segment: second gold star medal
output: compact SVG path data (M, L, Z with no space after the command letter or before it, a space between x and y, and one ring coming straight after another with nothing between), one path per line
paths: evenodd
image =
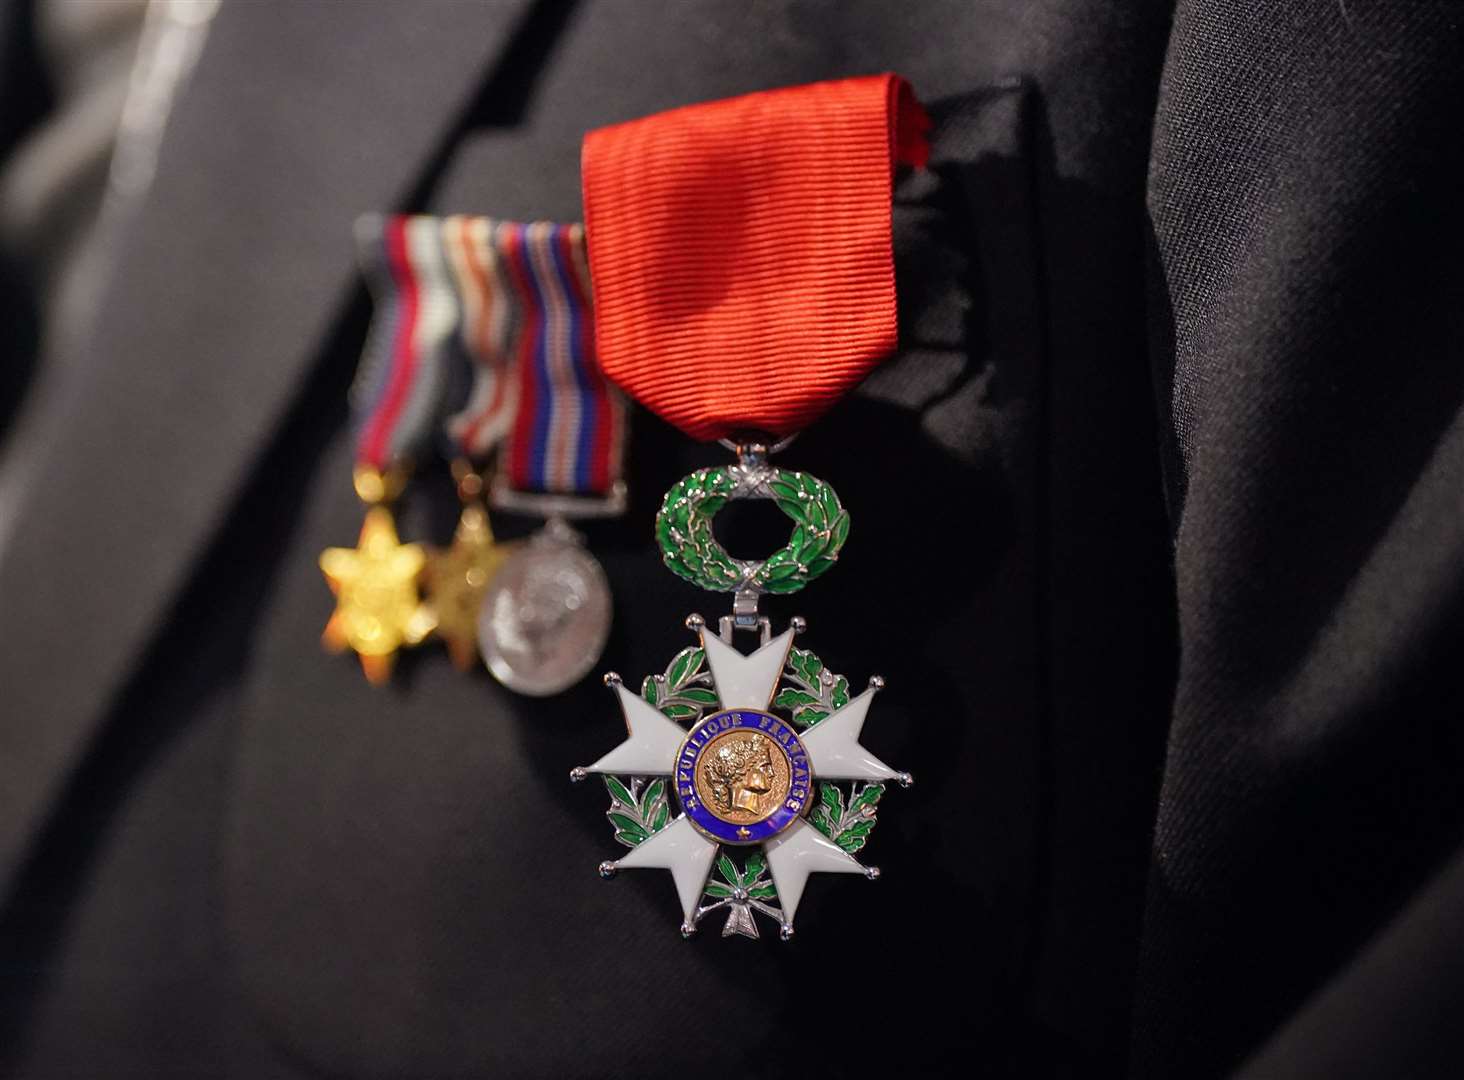
M787 940L810 872L879 875L855 858L870 836L888 782L911 782L860 745L861 731L881 679L856 694L815 655L793 644L806 625L796 617L776 636L760 598L793 593L832 569L849 534L849 514L827 482L771 463L771 455L833 405L897 345L890 202L895 168L925 164L927 119L903 79L887 74L801 86L689 107L591 132L583 143L582 170L601 362L607 374L632 396L695 439L721 441L736 452L733 464L697 471L667 492L654 528L664 562L674 573L705 589L731 594L731 611L711 625L695 614L686 621L696 640L636 693L609 674L628 734L621 744L571 777L601 774L610 798L608 817L627 853L599 867L606 878L623 869L666 868L675 881L686 936L710 913L726 910L724 933L757 937L756 913L774 920ZM711 519L734 499L770 499L792 522L787 544L760 562L734 558L713 537ZM736 646L738 634L755 638L750 654Z

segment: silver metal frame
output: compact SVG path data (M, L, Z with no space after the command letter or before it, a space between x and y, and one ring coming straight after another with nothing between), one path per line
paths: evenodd
M616 481L606 496L582 496L518 491L509 486L505 478L500 474L493 479L489 495L489 506L494 509L544 518L593 519L623 516L628 504L627 487L623 481Z

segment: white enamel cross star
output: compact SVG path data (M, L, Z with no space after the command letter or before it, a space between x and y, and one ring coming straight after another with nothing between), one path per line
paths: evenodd
M618 860L601 864L601 876L610 877L619 869L660 868L671 871L682 907L684 934L692 934L719 844L701 833L683 813ZM717 712L743 709L768 713L796 631L790 629L749 654L741 653L694 617L689 623L699 634L718 700ZM625 741L591 765L574 770L576 780L590 773L669 778L687 731L610 674L605 679L617 695L629 735ZM884 685L876 677L868 689L800 734L814 780L910 781L909 775L892 769L860 744L859 737L874 694ZM802 818L761 845L782 909L782 934L785 940L791 936L793 919L810 873L858 873L873 881L880 875L877 867L866 867Z

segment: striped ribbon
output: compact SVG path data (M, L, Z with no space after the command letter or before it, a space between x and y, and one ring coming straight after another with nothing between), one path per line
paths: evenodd
M357 226L363 261L377 306L361 372L353 391L359 463L381 469L421 453L439 425L455 453L479 460L501 445L502 469L510 487L523 492L597 496L608 494L621 476L625 422L624 398L602 376L595 358L589 274L582 226L545 223L520 224L473 216L419 216L367 217ZM471 372L470 386L462 393L462 372ZM455 409L447 404L456 397L464 398Z
M517 404L518 380L513 377L513 343L522 319L504 276L493 235L497 227L490 219L476 216L455 216L442 220L442 236L461 302L460 345L473 370L473 382L465 405L446 420L445 431L457 452L475 461L485 457L510 433Z
M590 280L582 225L537 224L501 224L495 231L498 249L522 316L515 339L519 391L512 435L506 445L504 465L509 484L516 490L562 494L606 494L620 477L625 418L623 397L605 381L595 360Z
M447 358L460 321L460 302L441 243L438 223L429 217L371 215L357 221L357 238L363 270L374 300L375 312L360 371L350 393L356 424L356 457L358 464L381 470L408 461L425 450L446 404L452 373Z

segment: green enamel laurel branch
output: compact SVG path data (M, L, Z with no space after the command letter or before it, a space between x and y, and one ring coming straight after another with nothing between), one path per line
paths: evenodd
M615 839L629 847L635 847L669 824L670 818L666 781L660 777L646 781L639 778L622 779L607 774L603 779L612 802L606 816L616 830Z
M684 579L706 590L784 594L795 592L833 566L848 536L849 518L832 487L812 475L796 471L767 469L750 484L739 484L749 471L735 465L700 470L684 478L667 492L656 521L655 533L667 567ZM769 497L795 525L786 545L762 561L746 561L733 558L712 535L712 520L731 498Z

